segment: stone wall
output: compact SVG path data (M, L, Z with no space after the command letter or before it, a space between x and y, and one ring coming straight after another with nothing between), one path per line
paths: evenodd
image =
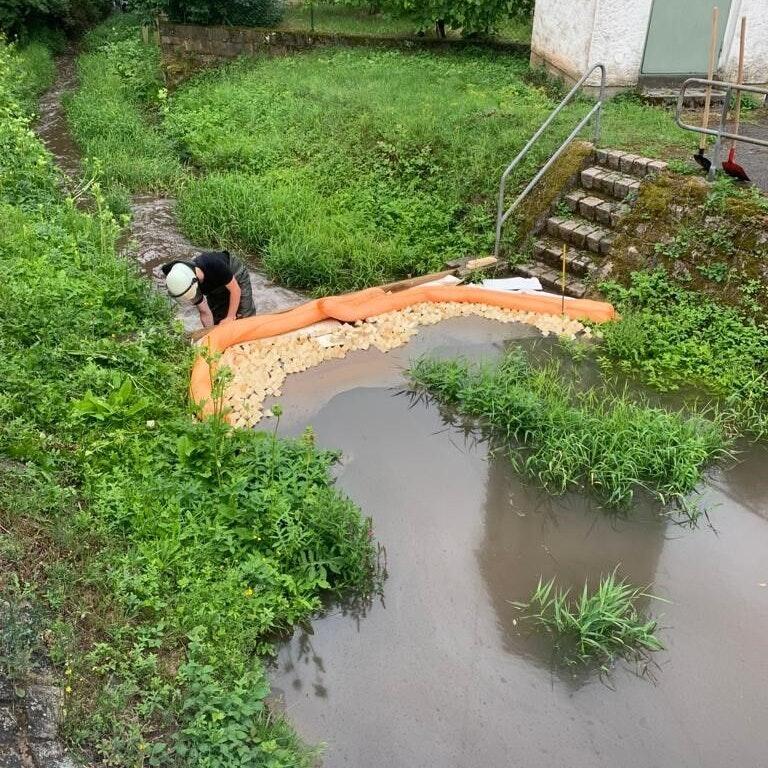
M77 768L76 764L67 754L59 736L59 727L63 713L64 691L54 684L53 677L43 672L35 683L24 686L23 697L10 680L0 676L0 768Z
M469 47L481 47L501 53L529 55L530 47L524 43L404 37L391 37L335 34L304 31L224 26L209 27L160 21L159 36L165 69L171 86L178 83L196 70L240 57L261 55L280 56L320 47L339 46L394 47L409 50L424 49L443 52Z

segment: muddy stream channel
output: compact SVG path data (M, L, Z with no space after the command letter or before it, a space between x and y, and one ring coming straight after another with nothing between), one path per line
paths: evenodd
M177 259L190 259L207 247L190 243L179 230L173 212L175 201L171 198L148 195L135 195L132 200L130 225L121 240L121 247L126 257L135 260L142 271L158 285L160 281L162 264ZM80 182L81 162L79 151L68 130L62 99L76 86L75 53L67 53L57 58L57 76L54 85L40 100L36 129L62 170L67 185L75 190ZM274 284L262 273L252 267L249 271L253 292L254 304L258 313L269 312L295 305L306 300L304 296ZM196 330L201 327L197 310L193 307L173 306L186 331Z
M311 424L319 445L343 451L336 478L340 488L373 517L376 538L386 550L387 576L382 597L368 606L333 604L313 622L311 632L300 628L280 648L271 672L274 699L308 743L325 743L325 768L706 768L768 766L768 449L743 445L737 463L713 471L701 490L711 523L690 531L661 517L653 504L636 504L626 519L608 514L586 496L575 494L554 498L520 479L503 456L490 453L488 444L453 423L433 404L413 401L404 391L404 369L414 356L425 353L492 360L510 346L522 346L537 355L554 354L554 345L533 328L474 318L455 318L422 330L410 344L386 354L370 349L289 377L282 388L280 433L296 436ZM549 643L522 630L513 601L525 600L541 575L576 587L617 567L622 575L671 602L652 604L666 649L657 654L651 680L620 665L607 681L594 674L575 674L554 662ZM135 198L128 253L150 274L164 261L197 251L176 229L170 199ZM61 118L60 96L72 82L71 60L64 60L57 86L42 103L40 131L66 170L78 167ZM260 312L295 303L300 297L276 287L254 271L255 295Z

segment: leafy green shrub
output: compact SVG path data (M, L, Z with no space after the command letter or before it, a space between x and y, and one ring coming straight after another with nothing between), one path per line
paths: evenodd
M269 726L265 725L266 710L264 700L269 692L268 682L263 670L247 672L225 688L218 682L213 666L197 661L199 641L193 639L190 648L189 660L180 668L179 675L184 696L181 712L182 723L173 752L189 767L224 766L247 768L257 765L269 768L311 765L311 755L299 743L289 727L275 716Z
M564 590L556 588L554 579L547 582L540 581L528 603L515 605L527 612L524 619L556 636L556 645L565 662L584 664L597 661L605 672L618 657L637 662L648 662L650 653L664 648L655 633L657 628L656 620L644 616L637 608L637 601L653 597L640 588L631 586L624 580L618 580L615 571L607 577L602 577L596 589L591 592L586 582L579 598L572 597L569 589Z
M0 119L3 129L0 133L0 203L11 202L26 208L49 204L56 196L56 176L50 164L50 156L31 131L29 118L20 108L17 101L19 80L30 82L35 79L31 72L27 78L19 78L20 61L31 61L32 57L18 59L13 49L9 49L0 37Z
M59 27L70 33L79 33L105 16L112 8L112 0L4 0L0 5L0 28L14 36L24 36L32 31L48 27L55 28Z
M10 95L23 109L27 113L34 113L37 108L37 100L42 93L53 84L55 76L55 65L49 48L36 40L24 46L16 49L8 62L14 73L9 77Z
M750 431L759 436L768 433L768 329L731 308L722 306L698 293L681 288L673 283L663 269L632 273L630 286L624 287L614 283L604 286L605 295L618 307L621 317L601 327L604 365L614 364L624 371L638 374L656 388L666 392L683 386L696 385L720 397L728 407L731 418L739 429Z
M394 14L412 18L417 25L423 28L437 25L441 35L445 37L445 26L462 30L464 34L479 33L489 33L494 30L500 21L512 15L529 16L533 9L533 0L382 0L382 7Z
M349 591L365 594L375 587L376 565L369 521L335 488L330 471L336 455L316 448L310 432L298 440L280 440L272 434L234 430L219 417L194 421L186 395L192 352L171 320L169 304L115 250L119 228L97 183L87 213L61 197L51 158L28 127L28 120L10 94L10 51L0 46L0 179L0 268L6 276L0 286L0 526L28 549L15 555L1 576L4 589L18 569L16 602L40 601L45 629L53 661L62 664L68 681L66 735L94 764L210 767L220 765L306 766L310 760L286 724L268 714L264 701L268 689L260 654L271 653L276 634L312 617L325 595ZM0 664L23 670L30 639L19 611L9 613L0 599ZM144 82L138 73L120 76L126 92Z
M274 636L319 609L321 593L370 588L373 572L370 531L356 507L335 491L329 474L334 455L316 450L310 435L298 441L282 441L261 432L232 431L218 420L196 423L187 417L184 406L187 353L179 338L169 337L168 308L113 252L116 228L104 210L101 221L66 208L47 210L45 222L6 206L0 236L0 266L25 279L5 281L0 292L1 305L17 307L12 317L0 317L1 445L16 458L30 462L43 453L33 434L52 434L69 446L61 461L78 486L82 507L65 515L71 536L116 543L90 556L98 563L90 588L106 589L123 620L163 625L157 642L169 652L188 634L201 631L207 639L207 660L225 690L234 675L253 674L253 653L269 653ZM160 668L151 674L123 666L85 675L90 684L113 686L116 674L125 675L125 685L97 698L98 710L79 714L73 738L124 764L145 729L152 730L155 714L132 708L137 684L153 702L170 683ZM110 628L112 654L125 655L126 631ZM170 730L186 716L163 698ZM124 722L126 708L141 725L135 734ZM19 431L19 423L30 425L35 432ZM142 665L148 660L143 652L134 661Z
M159 13L166 13L172 20L186 23L208 25L222 24L248 26L274 26L281 20L284 10L284 0L132 0L128 5L146 18L152 18Z
M684 498L699 484L705 466L722 455L726 442L719 425L697 418L691 418L633 402L626 396L595 389L579 391L564 383L556 366L534 369L520 352L510 353L496 367L472 366L461 360L438 361L425 358L414 363L408 373L415 388L456 409L462 415L477 418L499 439L517 468L538 480L549 491L556 494L583 487L593 490L610 507L628 506L638 489L647 489L663 503L677 501L685 513L690 509Z

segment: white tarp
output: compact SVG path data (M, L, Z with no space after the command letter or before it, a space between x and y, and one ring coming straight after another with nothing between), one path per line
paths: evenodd
M503 291L522 291L526 292L542 290L542 286L538 278L512 277L507 278L495 279L484 279L480 287L492 290Z

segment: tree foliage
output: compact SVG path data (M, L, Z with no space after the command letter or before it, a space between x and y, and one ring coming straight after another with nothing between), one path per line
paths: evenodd
M130 0L129 8L136 10L149 17L162 13L166 14L174 21L197 24L225 24L249 26L274 26L282 19L284 7L283 0Z
M382 9L391 13L412 18L422 29L436 25L439 36L444 36L445 28L461 29L464 34L481 33L489 33L493 31L498 22L511 16L523 16L531 13L533 6L533 0L382 0L381 5Z
M108 13L112 6L111 0L0 0L0 29L11 37L24 36L28 31L47 26L57 27L69 32L78 32L90 26Z

